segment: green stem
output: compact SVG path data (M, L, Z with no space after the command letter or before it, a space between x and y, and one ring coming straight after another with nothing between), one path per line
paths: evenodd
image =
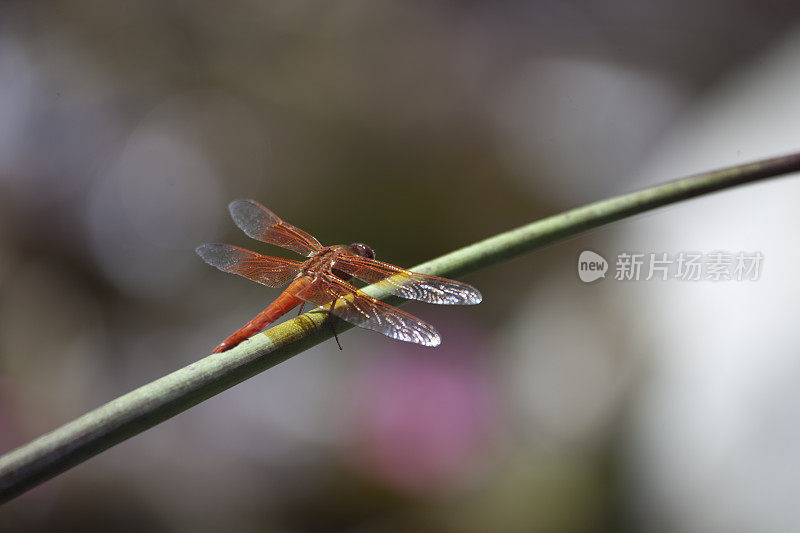
M316 310L272 328L229 351L207 357L128 393L37 439L0 457L0 502L6 501L107 449L305 350L330 338L332 334L324 312ZM662 206L727 188L800 170L800 153L701 174L580 207L489 238L413 268L417 271L444 276L457 277L618 220ZM364 289L375 297L386 298L373 287ZM337 320L337 331L347 330L348 325Z

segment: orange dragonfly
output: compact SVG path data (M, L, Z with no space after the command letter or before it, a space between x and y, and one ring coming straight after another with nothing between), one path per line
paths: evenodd
M440 345L440 336L432 326L413 316L364 293L348 282L352 277L367 283L377 283L393 294L404 298L445 305L473 305L481 302L482 296L474 287L454 280L412 272L375 259L374 251L365 244L322 246L314 237L282 220L265 207L252 200L239 200L229 203L229 210L236 225L253 239L283 247L308 257L304 262L263 255L228 244L204 244L195 250L205 262L223 271L236 274L273 288L289 285L276 300L249 322L218 345L214 353L226 351L254 335L298 305L306 302L324 308L334 315L357 326L373 330L395 339L427 346Z

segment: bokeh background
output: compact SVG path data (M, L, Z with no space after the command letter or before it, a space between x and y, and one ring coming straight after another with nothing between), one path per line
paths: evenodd
M236 230L225 207L233 198L254 198L326 243L367 241L383 259L406 267L546 215L675 177L800 149L800 4L792 1L520 2L316 1L130 2L0 2L0 453L13 448L119 395L198 359L277 296L277 292L209 268L192 251L199 243L223 241L268 251ZM44 484L0 508L0 531L304 531L793 532L800 521L800 366L798 317L800 245L796 238L800 184L788 177L663 209L485 270L469 278L485 295L480 307L454 309L412 304L406 309L438 326L445 343L428 351L355 329L342 336L343 353L330 341L220 395ZM760 251L766 259L756 282L579 282L576 259L587 248L612 259L618 252Z

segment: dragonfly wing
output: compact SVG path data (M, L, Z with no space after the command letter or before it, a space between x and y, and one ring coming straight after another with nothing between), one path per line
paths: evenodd
M259 241L277 245L296 252L302 255L309 256L323 247L314 237L284 221L264 206L253 200L237 200L229 203L229 210L236 225L250 237Z
M439 334L432 326L397 308L375 299L360 291L355 287L332 277L318 277L307 287L296 294L297 297L328 310L333 302L332 313L340 318L360 327L373 330L395 339L427 346L438 346L441 342Z
M393 294L404 298L436 304L449 305L473 305L482 302L482 295L478 290L470 285L453 280L409 271L390 264L373 259L357 256L343 256L337 259L336 268L361 280L368 283L374 283L384 288Z
M242 248L226 244L205 244L198 247L196 251L206 263L217 268L222 271L239 275L270 287L281 287L292 281L302 269L302 262L262 255Z

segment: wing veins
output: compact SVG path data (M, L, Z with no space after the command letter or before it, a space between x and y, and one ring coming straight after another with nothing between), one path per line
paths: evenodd
M471 305L480 303L482 297L479 291L470 285L446 278L413 272L378 260L356 256L346 256L337 260L337 268L367 283L374 283L387 289L393 294L404 298L444 305Z
M333 314L357 326L379 332L392 338L428 346L437 346L440 342L440 337L434 328L418 318L395 307L380 301L359 290L354 286L332 276L325 276L317 279L308 287L297 294L298 297L321 307L326 310L331 310L331 302Z

